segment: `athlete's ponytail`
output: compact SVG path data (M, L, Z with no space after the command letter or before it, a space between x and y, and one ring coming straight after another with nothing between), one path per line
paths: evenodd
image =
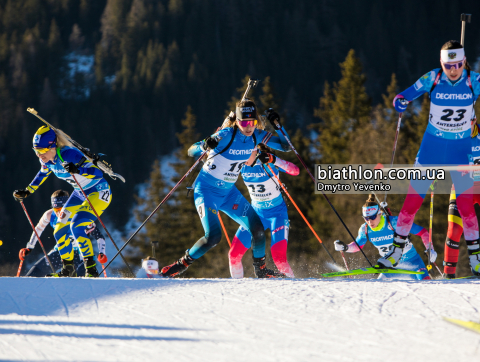
M441 49L442 50L446 50L461 49L465 48L461 45L461 43L455 40L450 40L444 44ZM467 70L471 70L471 66L469 64L467 60L465 63L465 69Z
M369 196L366 202L363 206L364 207L378 206L378 202L377 204L375 194L369 194Z

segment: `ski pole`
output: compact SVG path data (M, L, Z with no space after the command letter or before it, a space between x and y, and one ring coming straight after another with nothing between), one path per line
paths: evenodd
M151 213L147 218L137 229L129 238L116 254L109 262L102 271L107 269L112 262L118 255L129 243L138 233L148 221L157 211L168 199L173 193L195 168L203 157L208 151L205 151L186 173L172 189L159 204Z
M95 215L105 230L107 234L112 242L115 248L120 252L118 247L108 230L96 211L85 192L80 184L77 180L74 174L71 174L75 182L78 186L82 192L85 198L88 202ZM122 254L120 254L122 258L130 272L133 277L134 278L135 278L135 274L133 272L131 268ZM106 270L105 269L104 267L102 271Z
M225 227L219 211L218 212L218 217L224 233L225 235L230 248L231 248L232 245L231 244L227 231Z
M292 198L288 192L286 188L275 173L274 172L268 163L267 166L271 172L272 174L276 179L283 190L297 210L312 232L319 242L324 248L325 250L332 260L335 265L337 263L336 262L333 257L325 246L322 241L313 228ZM261 166L264 168L265 172L267 172L264 165Z
M347 270L350 270L346 259L345 255L343 251L341 251L341 255L344 262L345 266Z
M321 191L323 196L334 212L341 222L344 227L363 255L371 267L374 267L358 244L356 239L350 231L337 211L325 193ZM305 169L314 183L316 185L315 179L301 157L284 131L277 122L275 122L277 126L287 141L299 160L302 164Z
M53 273L55 273L56 272L50 260L42 242L41 242L40 238L30 217L22 200L20 203L25 213L34 232L38 240L45 255L47 261L51 268ZM23 265L23 261L20 265L21 266ZM21 268L22 267L18 268L21 269Z
M430 209L429 231L429 244L427 248L427 259L428 257L427 265L427 269L429 272L432 268L430 260L431 254L432 242L433 222L433 211L434 191L434 184L433 184L429 187L431 188Z
M431 186L431 194L430 211L430 215L429 236L429 244L427 250L427 254L428 262L427 269L429 272L432 268L430 260L431 251L433 244L433 211L434 193L435 185L437 181L436 179ZM443 274L438 266L434 261L433 264L443 278Z
M105 270L103 269L103 270L104 278L107 278L107 275ZM104 264L100 263L102 267L103 268L104 266Z
M394 145L392 152L391 163L390 168L394 167L393 166L396 149L397 145L399 132L401 124L403 113L402 111L400 114L399 112L399 118L397 124L396 132L395 136ZM387 195L387 191L385 191L384 202L385 203L386 203ZM390 179L390 177L387 182L387 185L389 185Z
M20 277L21 271L23 265L23 261L25 260L20 260L20 262L19 267L17 271L17 275L15 276Z

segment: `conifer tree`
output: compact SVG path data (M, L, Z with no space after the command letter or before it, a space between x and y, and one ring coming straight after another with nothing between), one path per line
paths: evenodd
M316 127L319 132L319 139L320 147L319 151L323 163L335 163L340 164L345 163L350 159L349 144L357 128L368 123L371 110L371 101L366 92L364 84L366 80L366 76L362 72L362 66L359 58L357 58L353 49L349 52L344 62L340 64L342 77L338 83L334 83L332 89L326 83L324 91L324 95L320 100L320 107L315 110L315 116L321 119L321 123Z

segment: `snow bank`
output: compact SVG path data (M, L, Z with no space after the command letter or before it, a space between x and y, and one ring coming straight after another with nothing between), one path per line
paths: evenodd
M354 361L478 361L480 356L480 335L454 326L442 320L442 316L466 320L479 321L480 299L480 281L437 281L425 282L403 281L298 279L294 280L218 279L95 279L0 278L0 360L57 361L168 361Z

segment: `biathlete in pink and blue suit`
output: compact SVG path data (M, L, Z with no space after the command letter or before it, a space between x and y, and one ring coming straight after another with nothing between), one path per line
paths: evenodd
M470 71L467 63L463 47L458 41L449 41L443 45L440 55L441 68L433 70L420 78L415 84L396 96L394 100L395 109L399 112L405 111L408 103L426 93L431 95L429 122L416 159L415 166L442 165L468 165L471 151L471 121L474 114L473 109L475 101L480 94L480 74ZM407 244L407 237L412 227L415 216L421 205L432 180L412 180L410 184L408 193L397 221L392 250L377 261L380 267L391 267L399 261ZM478 249L479 243L479 230L473 202L473 180L468 173L464 173L457 171L450 172L457 194L457 206L463 222L465 239L469 249L473 248Z
M290 223L288 217L287 207L281 193L281 187L270 171L269 166L278 178L279 171L295 176L299 174L299 170L297 166L287 161L281 159L270 153L262 152L258 158L257 164L252 167L244 165L241 172L244 181L250 194L252 207L260 218L265 230L270 229L271 233L271 253L273 260L279 271L289 277L293 278L294 274L287 260L287 248ZM252 234L246 229L240 226L232 241L232 245L229 254L229 261L231 276L234 278L243 278L244 274L242 262L242 258L246 251L251 247L252 241Z

